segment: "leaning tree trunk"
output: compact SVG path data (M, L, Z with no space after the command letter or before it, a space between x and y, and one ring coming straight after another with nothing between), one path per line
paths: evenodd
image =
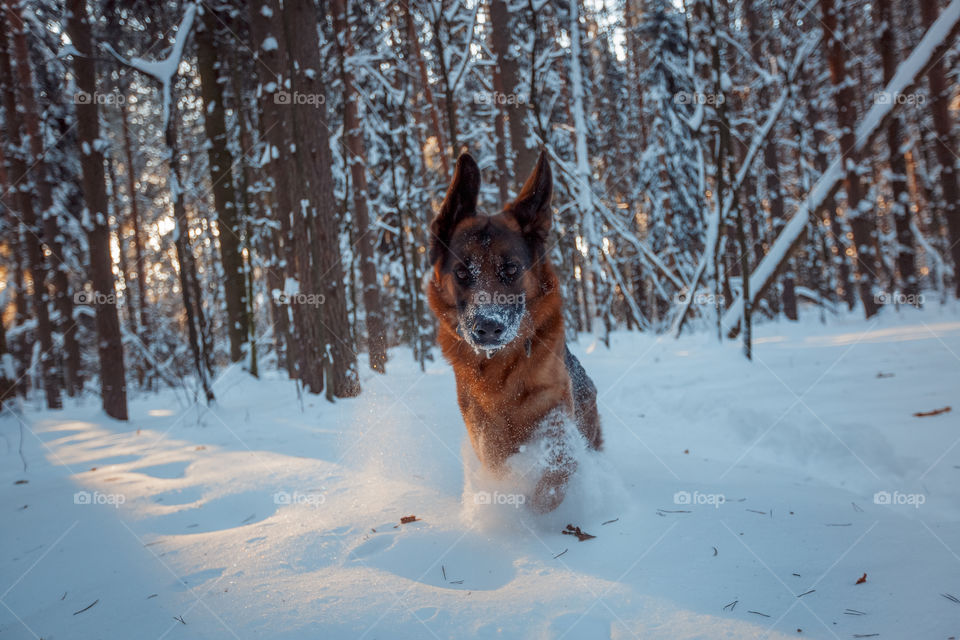
M942 57L929 69L928 76L931 98L931 111L935 130L934 145L937 160L941 166L940 178L943 198L943 214L946 220L950 243L950 251L954 265L955 296L960 297L960 186L957 175L957 140L953 133L953 124L949 109L951 87L947 79ZM936 21L939 11L936 0L920 0L924 25L927 29Z
M204 123L211 184L217 216L218 240L224 277L223 282L227 316L226 322L230 345L230 358L233 363L242 359L247 335L247 302L245 288L245 276L240 248L241 223L237 212L233 173L233 157L227 145L224 98L221 80L222 61L218 58L218 47L223 45L219 36L217 17L209 5L204 7L201 27L197 32L197 56L204 110Z
M366 153L361 125L357 106L361 98L355 86L353 76L346 62L354 53L346 9L346 0L333 0L334 22L341 48L340 62L344 96L344 124L347 152L353 191L355 230L359 236L357 242L360 260L360 271L363 289L362 295L365 312L370 368L384 374L387 357L385 325L379 291L374 242L376 235L375 229L371 227L368 209L368 188L366 172Z
M40 350L40 371L48 408L57 409L62 407L59 377L56 367L56 359L53 353L53 335L48 304L48 292L46 282L47 269L39 235L41 231L38 225L32 196L29 190L14 184L23 228L23 245L33 284L32 300L37 321L37 334ZM10 39L9 13L5 12L3 19L2 40L0 44L0 83L3 87L6 116L7 142L12 152L8 154L13 179L18 182L28 175L29 168L21 152L21 123L7 43ZM7 10L14 6L15 0L7 0ZM24 357L29 359L29 354L25 352Z
M870 213L864 200L864 189L859 172L860 154L855 151L855 131L857 124L857 110L852 77L848 76L847 46L839 32L840 26L834 0L820 0L823 15L822 20L825 36L824 40L831 79L834 89L840 129L840 149L845 158L845 185L847 200L847 209L856 250L855 272L859 296L864 308L865 315L868 319L877 313L878 305L873 294L877 258L875 254L873 238L875 226L869 217Z
M110 252L110 237L103 157L99 140L99 118L97 100L89 100L76 105L78 141L83 151L81 157L83 190L87 212L85 223L89 243L90 276L94 292L102 401L104 410L111 418L127 420L127 404L121 330L116 304L116 297ZM91 96L97 92L95 51L84 0L67 0L67 32L77 53L73 58L73 69L78 89Z

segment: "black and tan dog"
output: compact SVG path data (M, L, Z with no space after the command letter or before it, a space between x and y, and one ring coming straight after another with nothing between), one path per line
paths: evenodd
M543 153L517 198L496 216L478 215L477 206L481 171L469 154L460 155L447 195L432 225L431 256L433 275L427 286L429 304L439 320L438 343L454 369L460 407L473 448L482 464L495 473L503 472L505 460L534 438L545 438L550 457L531 499L534 508L544 512L553 510L563 501L567 481L578 463L561 441L565 434L561 422L574 420L589 447L599 450L603 440L596 407L596 388L581 365L566 347L561 297L556 274L548 259L546 242L551 225L552 173ZM549 439L559 440L554 447Z

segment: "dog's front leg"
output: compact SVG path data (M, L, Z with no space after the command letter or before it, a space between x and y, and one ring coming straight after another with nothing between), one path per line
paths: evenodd
M577 468L577 460L574 455L572 439L576 430L571 428L571 418L559 410L545 420L539 432L539 437L543 453L541 463L544 469L531 498L531 506L537 512L546 513L555 510L565 498L568 481Z

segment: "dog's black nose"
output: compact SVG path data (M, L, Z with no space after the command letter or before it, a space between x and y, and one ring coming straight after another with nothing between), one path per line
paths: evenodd
M490 344L499 342L505 327L503 323L497 320L490 318L481 318L476 320L473 326L473 335L477 342L481 344Z

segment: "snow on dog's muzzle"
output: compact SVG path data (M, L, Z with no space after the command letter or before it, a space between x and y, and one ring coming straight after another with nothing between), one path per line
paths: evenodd
M525 301L522 295L496 294L492 295L480 291L473 298L472 302L461 315L459 325L460 333L474 349L485 350L489 356L512 341L517 337L525 311Z

